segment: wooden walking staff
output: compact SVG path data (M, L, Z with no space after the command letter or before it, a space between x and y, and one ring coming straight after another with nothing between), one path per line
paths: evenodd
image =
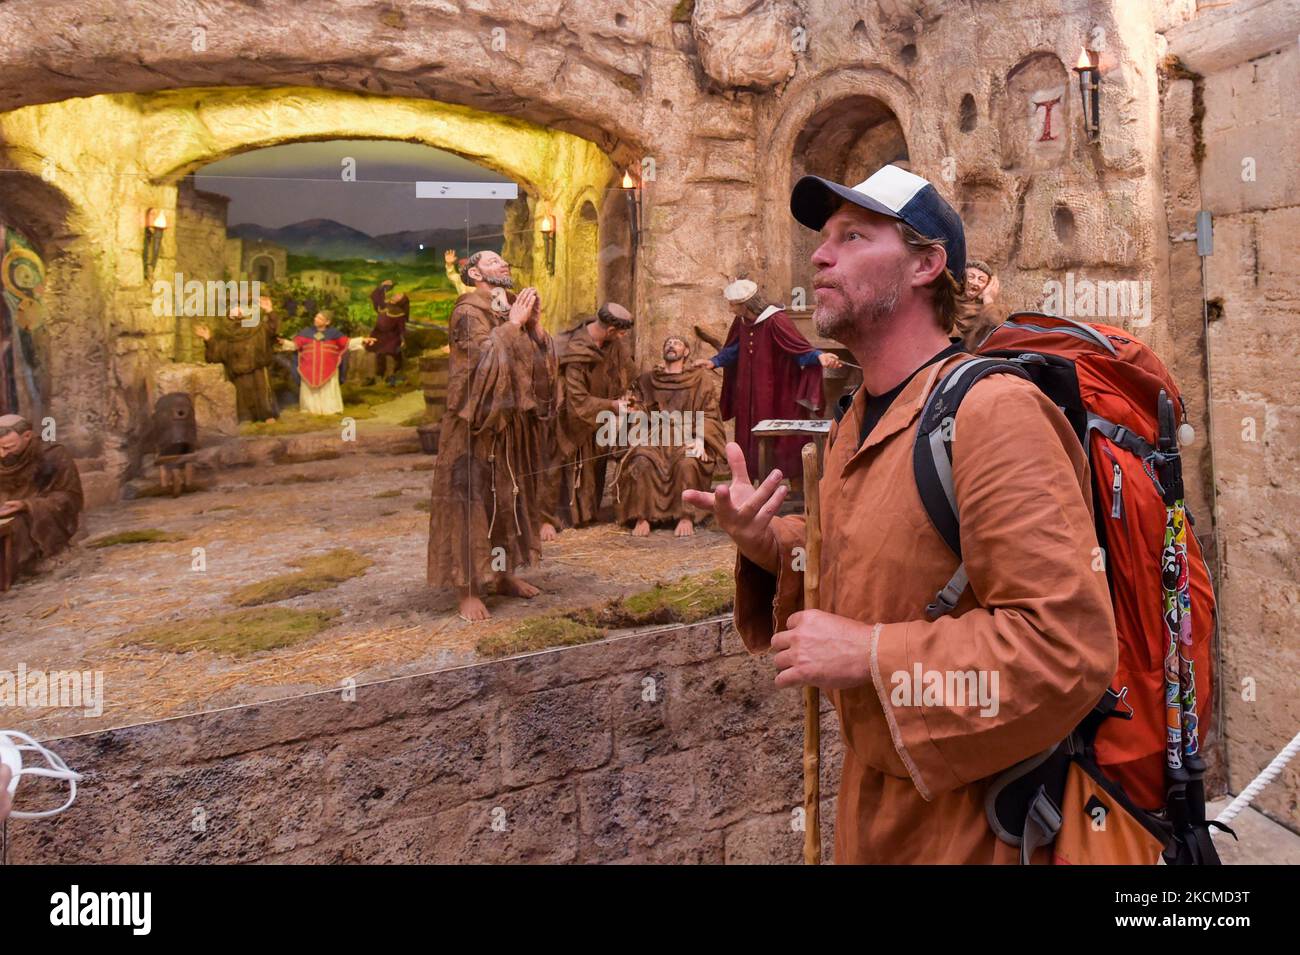
M821 524L819 487L822 451L832 424L830 420L794 420L764 420L751 429L763 445L768 439L786 436L800 436L813 438L803 446L801 455L804 487L805 529L804 609L819 609ZM803 760L805 824L804 859L806 864L819 865L821 860L820 793L820 694L817 687L811 686L803 688L804 706L804 741Z

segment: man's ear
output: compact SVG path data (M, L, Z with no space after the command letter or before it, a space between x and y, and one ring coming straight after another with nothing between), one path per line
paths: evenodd
M918 251L914 258L915 267L913 275L913 286L918 287L927 286L941 275L946 267L947 258L946 251L941 245L930 245Z

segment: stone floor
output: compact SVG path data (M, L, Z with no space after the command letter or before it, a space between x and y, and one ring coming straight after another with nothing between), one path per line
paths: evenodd
M1247 808L1230 823L1238 839L1224 833L1214 833L1215 846L1224 864L1281 865L1300 865L1300 835L1252 808ZM1226 797L1207 804L1207 816L1214 819L1231 801L1231 797Z
M451 593L433 591L424 582L432 457L416 454L351 453L336 459L224 468L208 479L209 489L177 498L145 497L94 510L85 516L83 541L42 577L22 582L0 598L0 655L9 669L103 670L107 704L100 718L65 710L25 710L4 719L37 737L50 738L334 687L349 677L361 683L460 665L478 659L473 645L483 636L544 611L594 605L681 576L731 565L735 553L725 536L706 528L690 540L676 540L668 530L640 540L611 525L567 531L545 547L541 564L524 575L545 591L532 601L488 598L493 621L473 626L457 617ZM282 607L339 609L342 615L327 630L295 646L236 658L205 651L173 653L121 642L124 635L139 627L237 609L226 599L238 587L293 570L288 560L345 546L375 562L365 574L326 591L281 602ZM88 549L84 540L131 529L156 529L185 535L183 540ZM206 570L192 570L192 548L204 548ZM301 448L315 436L299 436L294 447Z

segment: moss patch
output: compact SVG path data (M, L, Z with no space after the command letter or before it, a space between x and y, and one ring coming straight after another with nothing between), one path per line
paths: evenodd
M428 499L423 499L416 502L414 506L418 511L426 512L426 513L431 511L431 501Z
M380 492L371 495L372 498L379 499L393 498L400 497L403 492L399 489L392 489Z
M606 635L606 630L588 623L579 622L566 615L552 614L526 619L510 630L484 637L477 642L476 649L479 654L486 657L501 657L556 647L577 645L601 639Z
M86 546L90 548L104 548L114 546L139 543L170 542L184 540L187 535L167 532L157 529L142 529L120 532L101 536L87 542Z
M428 422L429 417L427 411L421 411L410 416L399 423L402 427L417 427Z
M734 600L734 587L731 572L720 570L683 577L670 584L657 584L648 590L612 601L604 606L536 616L525 619L512 629L482 638L476 645L477 652L484 657L500 657L558 647L577 645L601 639L614 629L681 623L691 623L720 615L730 610Z
M242 422L239 427L239 435L244 436L273 436L320 431L338 431L344 416L359 420L375 417L375 412L371 407L363 405L349 406L345 404L344 412L340 415L312 415L293 410L284 411L276 421L268 422Z
M239 588L231 594L229 599L236 605L245 607L276 602L332 588L344 581L363 574L374 562L346 548L339 548L325 554L297 559L291 564L302 569L292 573L280 575Z
M638 627L678 623L692 623L725 613L732 608L734 600L734 586L731 573L723 569L684 577L671 584L658 583L650 589L615 600L599 610L578 611L579 619L610 628Z
M122 639L121 644L133 644L179 652L206 650L236 656L287 647L307 639L325 629L341 611L334 609L322 609L303 611L286 608L260 608L180 621L136 630Z

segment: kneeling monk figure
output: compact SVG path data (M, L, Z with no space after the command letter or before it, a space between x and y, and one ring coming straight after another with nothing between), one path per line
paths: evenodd
M70 453L58 443L47 443L34 437L31 424L20 415L0 415L0 521L8 521L8 533L11 538L16 569L18 574L32 574L38 561L53 556L64 549L77 530L83 503L82 490L77 469Z
M633 536L648 536L653 522L674 522L677 537L693 535L695 523L704 512L682 501L683 490L709 491L716 463L724 457L725 437L713 375L704 368L687 368L690 348L685 339L670 335L663 344L663 365L642 374L633 385L635 407L630 415L641 418L649 438L641 443L632 442L642 429L629 427L630 449L620 464L617 479L619 523L634 523Z

